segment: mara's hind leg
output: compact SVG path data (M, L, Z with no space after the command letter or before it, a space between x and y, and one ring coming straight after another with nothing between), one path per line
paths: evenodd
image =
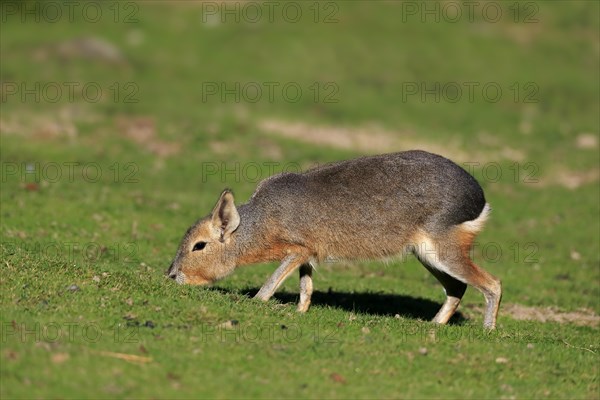
M501 284L500 280L478 266L472 262L469 258L465 258L454 265L457 271L457 275L467 283L473 286L483 294L486 302L483 326L488 329L495 329L498 312L502 294Z
M471 284L477 288L484 295L486 302L486 308L484 316L484 327L490 329L495 329L500 304L502 295L501 281L495 277L468 260L471 264L471 266L475 272L472 276L475 280Z
M485 296L486 308L484 316L484 327L490 329L495 328L498 311L502 293L500 280L479 267L470 260L469 253L474 235L470 232L466 232L459 227L450 233L434 240L427 235L421 235L414 252L418 257L445 287L448 297L434 321L444 323L451 317L459 303L467 284L476 288Z
M456 311L467 288L467 284L458 280L428 264L425 260L420 260L423 264L437 279L443 286L447 297L444 303L432 321L441 324L445 324L449 321Z

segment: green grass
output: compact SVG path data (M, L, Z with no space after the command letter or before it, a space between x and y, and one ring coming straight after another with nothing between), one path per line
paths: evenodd
M497 331L488 334L481 330L483 297L471 288L451 325L439 328L428 322L444 300L440 284L417 262L344 262L321 265L315 275L315 298L307 315L295 313L298 277L290 278L270 303L259 303L250 297L277 266L273 264L244 267L212 288L178 287L163 276L187 227L210 210L224 186L233 188L238 202L247 200L257 183L242 172L247 163L259 163L263 177L268 176L265 163L276 162L275 173L290 165L308 166L366 154L362 148L335 148L264 133L259 122L269 119L351 129L375 124L403 139L461 150L462 162L479 162L474 171L495 211L474 251L476 261L503 281L505 303L573 312L584 309L600 314L598 145L582 149L576 142L583 135L599 136L599 3L586 1L537 3L536 23L513 22L508 3L499 3L506 16L492 24L476 12L474 21L424 23L403 13L402 2L340 2L336 23L313 23L311 3L303 3L303 16L298 23L288 23L277 13L273 22L204 24L201 5L140 2L135 23L114 23L109 2L99 23L88 23L76 12L74 21L22 23L18 14L1 23L1 155L2 171L0 247L1 398L233 398L597 398L599 393L598 326L515 320L501 310ZM245 84L252 82L298 83L304 94L294 103L277 91L273 102L264 95L258 102L208 96L203 102L203 83ZM497 84L504 92L497 102L486 101L479 90L471 102L465 94L456 102L402 93L412 83L435 87L436 82ZM35 88L35 83L98 83L104 96L92 104L77 90L72 102L64 92L56 102L6 92L14 84ZM100 37L120 49L119 63L76 55L58 55L57 45L77 37ZM123 120L151 119L156 136L133 140L124 133ZM178 143L175 155L156 156L157 146ZM134 361L119 359L116 352L145 358ZM582 179L576 188L565 187L564 180ZM320 100L316 102L310 87L318 82ZM520 157L506 157L506 148L519 151ZM123 102L133 87L135 103ZM119 20L132 10L121 4ZM338 102L321 101L329 93ZM328 9L320 2L320 19ZM40 174L26 174L28 166Z

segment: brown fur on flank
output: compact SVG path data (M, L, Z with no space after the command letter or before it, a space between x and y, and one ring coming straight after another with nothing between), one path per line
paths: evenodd
M475 179L460 167L446 158L422 151L408 151L354 159L323 166L301 173L286 173L273 176L261 182L247 204L235 207L233 194L228 190L223 191L211 214L200 220L188 230L167 273L179 283L207 284L224 277L242 265L281 260L281 265L259 291L257 298L268 300L286 277L296 269L300 269L301 282L300 311L307 311L312 293L312 269L315 263L328 259L378 259L413 252L423 264L443 285L447 295L446 301L433 321L445 324L455 311L468 283L483 293L487 303L484 326L494 329L501 296L500 281L473 263L468 255L475 236L481 230L490 210L480 186Z

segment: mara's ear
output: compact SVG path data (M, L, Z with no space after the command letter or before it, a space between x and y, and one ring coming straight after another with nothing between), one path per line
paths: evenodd
M240 221L239 215L234 203L234 198L232 193L229 189L225 189L222 193L212 212L211 221L214 228L220 230L220 241L223 242L238 228Z

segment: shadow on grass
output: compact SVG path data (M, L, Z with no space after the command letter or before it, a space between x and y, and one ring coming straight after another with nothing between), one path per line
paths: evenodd
M441 304L427 299L395 294L375 293L370 292L362 293L341 292L330 290L326 292L315 290L312 296L311 307L318 307L322 306L342 309L346 311L361 314L391 316L400 315L401 317L428 321L433 318L441 307ZM250 288L234 291L225 288L213 287L212 289L223 293L241 295L252 298L258 292L259 288ZM297 293L282 292L274 294L273 298L283 303L297 303L299 298ZM467 320L458 310L449 322L453 325L463 325Z

